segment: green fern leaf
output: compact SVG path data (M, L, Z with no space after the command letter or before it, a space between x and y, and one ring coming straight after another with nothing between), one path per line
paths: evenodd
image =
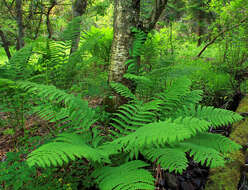
M150 147L153 145L159 146L162 145L174 143L182 141L196 135L197 132L201 132L206 131L210 127L210 123L206 121L194 118L190 118L186 117L187 118L180 118L174 121L170 119L162 122L157 122L148 124L138 129L134 132L124 137L118 138L111 143L115 143L119 144L127 151L134 149L135 146L141 149L145 147Z
M193 137L184 141L185 142L179 143L179 147L183 147L186 151L190 151L190 155L194 157L194 160L201 163L211 167L223 166L225 164L224 153L228 153L237 150L241 148L241 146L232 141L226 137L223 136L219 134L205 133L207 132L203 133L200 133Z
M114 190L112 189L119 190L154 190L154 180L153 176L146 170L140 168L144 167L149 166L149 165L142 161L138 160L134 161L131 161L117 167L105 167L95 170L92 175L95 178L100 190Z
M81 135L65 133L60 135L56 138L46 144L43 145L37 149L30 153L27 159L27 162L29 166L37 165L41 167L54 166L60 166L64 163L68 163L70 160L74 160L77 158L81 158L83 157L91 161L96 162L108 162L108 158L105 153L104 153L100 150L95 149L90 146L86 143L88 139L83 139Z
M130 98L132 100L137 100L136 97L127 87L120 83L111 82L110 85L114 90L122 96L126 98Z
M185 152L182 149L174 147L169 148L155 148L155 147L148 150L142 151L142 154L144 154L144 156L153 162L157 161L156 162L156 163L161 165L162 168L169 171L170 172L174 171L180 173L182 173L183 169L184 171L188 165L188 160L187 160Z
M211 122L212 126L215 128L226 125L231 124L235 122L240 121L242 118L243 117L236 113L231 111L218 108L216 108L209 106L197 106L192 105L188 106L183 106L185 107L181 110L177 110L178 114L176 115L186 116L190 116L205 120L209 122Z

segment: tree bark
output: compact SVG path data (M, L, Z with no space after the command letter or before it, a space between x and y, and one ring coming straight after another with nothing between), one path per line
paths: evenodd
M51 5L50 6L48 9L47 13L46 14L46 22L48 34L48 38L51 39L52 37L53 30L52 29L50 18L50 14L52 10L55 6L57 4L56 0L50 0Z
M109 71L109 82L122 82L123 76L125 72L126 68L125 67L125 63L129 57L129 50L132 44L133 40L132 34L131 31L131 27L136 27L138 23L139 15L139 8L137 7L133 7L133 3L134 1L129 0L125 1L119 0L115 0L114 3L114 37L111 50L111 55ZM137 6L138 6L140 2L139 1L135 1Z
M114 0L114 37L112 45L111 53L111 57L109 71L109 82L121 82L123 78L123 74L126 72L125 63L129 57L129 50L131 46L133 41L133 37L131 31L131 27L135 27L140 29L147 33L153 29L159 18L167 3L167 0L157 0L151 16L146 20L140 20L140 0Z
M22 0L16 0L16 11L17 15L16 19L18 27L18 34L17 41L17 45L16 49L18 50L24 47L24 32L23 19L22 4Z
M76 51L77 51L80 39L81 28L80 26L82 22L82 20L81 16L86 12L87 4L87 0L75 0L73 4L72 3L73 18L80 17L75 26L74 30L75 34L73 34L72 41L72 43L70 53L71 54Z
M3 47L5 51L8 58L9 60L11 58L11 54L9 50L9 43L6 39L4 34L2 30L0 28L0 35L3 45Z
M124 80L123 76L126 71L125 63L129 58L129 49L131 48L133 41L133 36L131 30L132 26L138 28L147 33L155 27L155 25L159 18L167 3L167 0L156 0L155 6L151 15L148 19L144 20L140 20L140 6L141 0L114 0L114 37L112 45L111 52L110 64L109 69L108 82L119 82L129 87L130 87L130 81ZM127 101L122 97L115 95L115 103L117 107Z

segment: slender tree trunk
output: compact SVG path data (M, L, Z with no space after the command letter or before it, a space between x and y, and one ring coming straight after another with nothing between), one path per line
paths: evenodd
M46 23L47 27L48 37L50 39L52 38L52 34L53 32L50 19L50 14L52 10L55 6L57 4L56 0L50 0L51 5L50 6L48 9L47 13L46 14Z
M40 27L43 19L42 20L43 16L43 12L42 14L41 12L39 22L37 28L36 27L34 38L33 37L34 40L38 38L39 32Z
M16 49L18 50L24 47L24 32L23 19L22 4L22 0L16 0L16 11L17 15L16 19L18 27L18 34L17 41L17 45Z
M79 18L76 22L74 30L75 33L72 38L72 43L70 53L71 54L76 51L77 51L80 39L81 28L82 20L81 16L85 13L87 6L87 0L74 0L76 1L72 4L73 18L79 17L77 18Z
M8 58L9 60L11 58L11 54L9 50L9 43L6 39L4 34L2 30L0 28L0 35L3 45L3 47L5 51Z
M197 33L198 37L197 47L199 47L202 43L202 36L204 33L204 24L205 12L201 10L198 10L198 29ZM201 8L204 6L202 2L201 3Z

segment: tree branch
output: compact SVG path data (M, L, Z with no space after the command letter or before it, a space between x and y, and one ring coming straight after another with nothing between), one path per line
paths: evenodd
M144 28L146 31L147 32L153 29L155 26L160 16L165 8L166 4L167 4L168 0L154 0L156 1L155 8L154 8L151 16L148 20L147 24L145 24L143 23Z
M7 0L3 0L4 3L8 10L10 14L13 19L17 19L16 18L13 13L11 8L6 1ZM12 1L12 3L10 4L13 4L14 1ZM12 6L12 5L11 5L11 6Z
M0 27L0 36L2 40L3 44L3 47L5 51L8 58L9 60L11 58L11 54L9 50L9 42L7 41L3 32Z
M218 35L217 35L208 43L207 43L199 53L197 56L198 57L202 56L201 55L207 48L208 47L216 41L220 36L229 31L237 27L238 27L245 22L248 18L248 17L246 17L237 24L231 27L221 31Z

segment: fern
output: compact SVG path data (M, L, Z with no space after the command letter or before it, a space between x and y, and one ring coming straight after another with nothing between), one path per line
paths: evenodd
M178 173L182 173L183 169L184 171L188 165L188 160L187 160L185 152L182 149L173 147L158 148L154 147L154 148L147 150L143 151L142 153L145 157L153 162L155 162L158 164L160 164L163 169L168 169L169 173L170 172L174 171Z
M128 73L126 75L125 73L123 77L127 79L131 80L135 82L143 83L150 84L152 83L149 78L148 78L144 76L139 76L134 74Z
M198 132L207 131L210 126L210 123L206 121L194 118L190 118L186 117L182 119L180 117L174 121L170 119L162 122L151 123L144 126L138 129L134 132L124 137L120 137L112 142L118 144L127 151L136 148L141 149L147 147L149 148L151 145L160 146L167 144L171 144L179 142L185 140L194 136Z
M125 64L126 66L127 64L128 70L127 68L127 73L136 74L136 75L140 73L140 65L138 63L138 59L142 53L142 49L143 45L146 40L147 34L140 30L136 28L132 28L131 30L134 34L134 40L132 46L132 47L129 51L130 59L127 60Z
M11 59L6 65L2 66L3 72L0 73L0 77L5 78L12 79L10 80L22 79L26 79L32 75L33 69L29 63L30 61L31 56L33 53L31 44L23 48L15 53L12 57Z
M190 89L191 81L185 78L181 78L181 79L174 81L173 80L173 84L169 84L164 92L160 93L159 93L155 96L155 100L162 100L161 109L160 107L161 112L160 113L160 117L162 120L173 116L173 115L180 107L184 105L184 100L186 96L190 93Z
M42 85L29 82L18 82L19 87L23 89L32 94L35 94L40 97L55 104L64 104L67 109L63 114L64 118L67 114L68 115L68 119L66 120L70 120L74 130L78 128L81 129L85 130L89 129L92 124L96 121L97 117L95 114L94 110L88 107L88 103L85 101L81 100L81 99L70 94L68 94L61 90L57 89L53 86ZM43 113L45 113L48 118L50 114L51 119L57 117L61 117L62 111L58 114L57 112L57 116L54 116L55 112L52 112L48 113L49 110L41 110L38 112ZM60 119L64 119L63 117Z
M56 166L60 166L64 164L62 163L67 163L71 160L75 160L77 158L81 158L83 157L93 162L108 162L108 158L103 151L97 149L90 146L87 142L88 138L85 138L85 136L81 136L76 134L65 133L60 135L56 138L47 143L35 150L30 154L29 155L27 159L27 163L31 166L35 165L39 165L41 167L49 167L52 165Z
M140 169L149 165L142 161L138 160L135 161L131 161L117 167L104 167L100 169L97 169L92 175L95 179L96 177L96 182L101 190L108 190L112 189L119 190L129 190L127 189L134 190L153 190L154 188L154 178L146 169Z
M135 95L125 86L120 83L111 82L110 85L112 88L122 96L126 98L128 98L132 100L137 100Z
M50 122L53 122L62 127L65 128L72 125L72 121L70 120L69 113L68 109L64 108L60 108L58 106L56 110L55 107L57 107L51 104L41 104L43 105L33 107L32 109L32 113L38 115L41 119L46 120Z
M212 127L215 128L233 123L242 119L242 118L243 117L238 114L231 111L218 108L216 108L209 106L210 107L202 106L196 106L192 104L189 106L184 106L184 108L180 110L178 110L176 115L186 116L190 116L205 120L211 122Z
M216 127L235 122L243 118L239 115L230 111L197 105L201 99L202 91L190 91L191 82L184 78L176 81L171 81L166 90L156 95L156 97L145 103L139 100L126 88L119 87L116 83L116 89L124 96L132 100L128 104L120 106L118 112L113 114L110 125L112 136L105 136L93 125L97 120L97 116L93 109L89 108L87 103L78 97L72 95L60 90L53 86L41 85L30 82L16 82L17 87L26 91L33 96L37 96L43 101L42 105L37 106L33 109L37 114L50 121L71 126L74 132L61 134L56 138L41 146L28 155L27 161L30 166L36 165L41 167L58 166L68 163L79 158L85 158L96 168L92 175L101 190L108 189L154 189L154 180L149 172L141 168L150 165L138 160L139 154L141 154L148 160L159 163L164 169L180 173L187 168L188 163L187 158L188 153L196 161L211 167L222 166L225 162L225 157L227 153L237 150L241 147L224 136L208 133L210 127ZM120 161L120 166L111 167L109 166L102 167L107 164L115 165L114 157L122 156L130 160L129 162ZM3 85L6 83L12 85L8 81L2 80Z
M122 136L124 134L128 134L149 123L156 121L156 114L152 112L158 111L159 105L162 102L158 101L152 101L144 104L143 102L137 102L133 104L129 104L121 106L119 108L118 112L113 114L111 125L116 129L118 129L118 134L114 131L112 131L112 133L118 136Z

